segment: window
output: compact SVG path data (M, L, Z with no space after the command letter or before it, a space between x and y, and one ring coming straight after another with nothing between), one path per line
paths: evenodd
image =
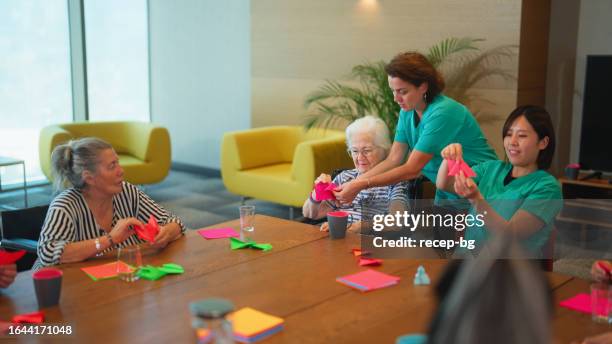
M147 6L146 0L86 0L84 4L88 102L89 106L89 119L98 121L103 120L132 120L149 121L148 37Z
M40 129L49 124L73 121L69 37L67 0L1 0L0 6L0 155L26 160L27 176L29 181L44 180L44 176L40 170L38 154L38 138ZM20 183L22 176L21 168L7 168L2 170L2 185Z

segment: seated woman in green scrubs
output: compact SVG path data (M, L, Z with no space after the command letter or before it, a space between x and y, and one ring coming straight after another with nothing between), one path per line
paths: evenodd
M488 143L474 117L465 106L442 94L445 84L440 74L421 53L409 52L396 55L385 68L388 78L388 82L396 101L401 107L393 144L387 157L369 171L361 175L356 179L340 186L334 194L341 203L349 205L362 189L392 185L401 181L415 179L422 174L434 182L442 159L439 152L447 145L454 142L461 143L465 153L463 157L468 164L472 165L498 158ZM458 199L455 195L440 190L436 194L436 201L444 199Z
M497 160L488 161L472 167L477 176L468 179L462 171L454 177L448 175L448 160L443 161L438 172L436 187L452 192L466 199L471 203L473 213L483 215L484 227L472 226L468 227L464 237L468 240L475 239L478 247L494 232L510 232L520 239L527 250L539 256L548 239L555 217L562 207L562 196L558 180L546 171L550 167L555 147L555 134L550 116L545 109L535 106L521 106L514 110L507 119L503 127L503 143L508 162ZM458 161L463 159L463 146L458 143L453 143L444 148L441 153L442 158Z

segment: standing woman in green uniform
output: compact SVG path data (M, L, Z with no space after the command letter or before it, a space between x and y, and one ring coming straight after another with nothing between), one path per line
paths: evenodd
M464 237L468 240L473 239L478 243L482 243L494 232L512 233L521 240L526 249L541 256L542 249L547 242L555 217L562 207L562 194L557 179L546 171L551 165L555 147L555 134L550 116L545 109L535 106L521 106L514 110L507 119L503 127L503 143L508 161L491 160L472 167L477 176L469 179L461 172L455 177L448 176L448 168L446 160L441 164L438 174L437 187L455 193L471 202L473 212L484 215L484 227L479 228L474 226L468 227ZM454 142L443 149L440 155L445 159L460 160L465 156L462 145Z
M334 194L341 203L350 203L361 190L368 188L392 185L402 181L416 178L423 174L433 182L436 177L442 159L440 155L441 150L450 143L459 142L463 147L465 161L471 165L498 158L488 143L474 117L465 106L442 94L445 85L442 77L429 61L421 53L409 52L396 55L385 68L388 75L389 86L392 90L396 101L401 107L393 145L387 158L369 171L356 179L339 187ZM459 199L453 194L438 190L436 194L436 201L444 199Z

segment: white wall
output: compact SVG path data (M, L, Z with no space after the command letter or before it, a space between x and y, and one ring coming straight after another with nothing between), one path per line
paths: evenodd
M586 55L595 54L612 54L612 1L608 0L582 0L580 7L580 12L578 38L576 53L576 62L573 105L572 140L570 159L575 162L578 161L578 157L580 141L580 133L583 104L583 96L585 77L586 59Z
M172 144L172 161L180 163L218 169L220 165L220 143L224 132L250 128L251 89L250 52L250 0L183 0L179 1L149 0L150 51L151 115L153 122L166 126L170 132Z

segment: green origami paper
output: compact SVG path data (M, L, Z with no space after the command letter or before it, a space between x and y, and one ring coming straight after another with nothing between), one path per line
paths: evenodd
M231 249L233 250L247 248L254 248L259 249L264 251L268 251L272 249L273 248L271 244L267 243L257 243L251 240L245 242L235 238L231 237L230 240Z
M180 274L184 273L184 269L181 265L171 263L167 263L162 265L161 267L156 267L151 265L147 265L140 268L137 275L141 278L149 280L157 280L163 277L168 274Z

